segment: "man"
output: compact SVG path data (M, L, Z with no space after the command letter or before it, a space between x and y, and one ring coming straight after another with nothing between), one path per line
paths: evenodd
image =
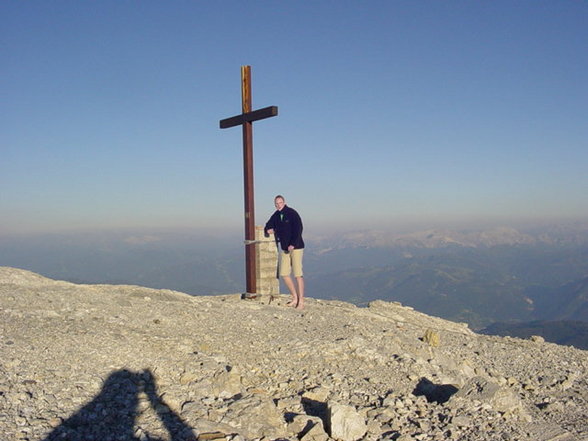
M302 267L302 263L304 244L302 237L303 226L302 221L298 213L293 209L287 206L283 196L279 195L274 198L274 203L276 210L266 224L264 230L266 234L274 234L276 238L280 243L281 250L280 255L279 273L290 292L291 296L291 300L287 305L300 309L304 309L304 283ZM290 275L292 271L296 280L297 287L296 287Z

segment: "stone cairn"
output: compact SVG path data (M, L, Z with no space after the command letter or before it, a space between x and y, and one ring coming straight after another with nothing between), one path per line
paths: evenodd
M271 297L279 295L280 288L277 274L278 268L278 250L276 244L275 238L273 234L266 238L264 235L264 226L256 226L255 236L256 244L256 294L271 298Z

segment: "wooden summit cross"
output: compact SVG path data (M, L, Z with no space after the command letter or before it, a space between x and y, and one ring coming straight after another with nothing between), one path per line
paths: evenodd
M254 297L256 293L256 268L254 196L253 161L253 148L252 123L255 121L278 115L278 106L267 107L251 112L252 103L251 96L251 66L241 66L242 114L219 121L221 129L242 125L243 139L244 185L245 242L246 270L246 297Z

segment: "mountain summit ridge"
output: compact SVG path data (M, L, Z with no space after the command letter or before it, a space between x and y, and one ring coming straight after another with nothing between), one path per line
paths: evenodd
M169 290L158 290L129 285L81 285L53 280L22 270L0 266L0 438L52 441L57 439L204 440L298 439L308 441L403 440L585 440L588 436L588 358L585 351L543 342L539 337L528 340L477 335L465 325L430 316L396 303L374 301L365 309L340 301L309 299L303 312L285 306L286 295L273 300L241 300L239 294L195 297Z

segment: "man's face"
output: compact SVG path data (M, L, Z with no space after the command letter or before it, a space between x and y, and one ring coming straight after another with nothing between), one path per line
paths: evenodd
M274 202L275 206L278 211L280 211L284 208L285 204L285 203L284 199L280 198L276 198Z

